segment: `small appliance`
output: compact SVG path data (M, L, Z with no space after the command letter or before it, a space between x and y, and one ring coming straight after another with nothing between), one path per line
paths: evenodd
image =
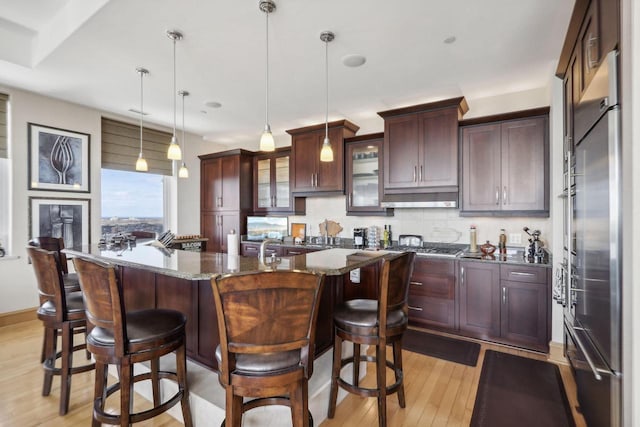
M353 231L353 244L354 248L359 249L364 249L367 244L367 228L354 228Z

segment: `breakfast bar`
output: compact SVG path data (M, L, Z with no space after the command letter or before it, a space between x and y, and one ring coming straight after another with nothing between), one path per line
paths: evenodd
M365 268L377 270L377 265L388 252L337 248L274 259L261 263L257 257L236 256L220 253L183 251L157 247L147 244L139 244L120 247L93 245L63 250L70 256L87 258L118 265L124 293L125 305L127 311L152 308L168 308L180 311L187 316L187 354L189 358L211 369L216 370L215 349L219 342L217 322L210 281L215 276L224 274L271 270L297 270L323 273L327 276L320 304L316 332L316 357L332 346L332 325L333 307L344 299L344 276L356 269Z

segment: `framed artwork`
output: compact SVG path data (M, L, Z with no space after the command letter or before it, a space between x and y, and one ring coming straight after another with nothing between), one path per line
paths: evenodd
M71 248L90 244L90 199L73 199L51 198L29 197L30 225L30 239L36 237L42 236L61 237L63 238L65 248Z
M295 244L296 243L304 243L306 236L306 224L302 223L292 223L291 226L291 235L294 239Z
M29 186L29 190L65 191L84 193L90 192L90 135L82 133L35 124L28 122Z

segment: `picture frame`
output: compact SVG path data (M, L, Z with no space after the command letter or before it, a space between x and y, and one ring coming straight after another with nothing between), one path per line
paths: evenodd
M29 221L30 239L41 236L62 237L65 248L79 247L90 244L90 199L29 197Z
M46 126L28 122L28 190L62 191L84 193L90 193L90 134Z
M291 235L293 238L295 243L304 243L306 239L306 224L304 223L291 223ZM300 239L300 241L297 240Z

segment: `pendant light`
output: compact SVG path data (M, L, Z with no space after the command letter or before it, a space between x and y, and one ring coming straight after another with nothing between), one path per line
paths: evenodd
M179 178L189 178L189 172L186 166L184 159L186 155L185 146L186 142L185 135L185 121L184 117L185 103L185 97L189 95L189 91L182 90L177 93L182 97L182 147L183 159L181 167L179 168L178 175Z
M325 55L326 99L325 131L325 136L320 154L320 161L325 162L331 162L334 160L333 153L328 134L328 120L329 98L329 89L328 66L328 43L334 40L335 36L333 32L329 31L325 31L321 33L320 38L325 44Z
M148 165L146 160L143 155L143 118L144 114L143 105L143 80L144 76L150 72L148 70L142 67L139 67L135 69L140 75L140 147L139 156L136 162L135 170L138 171L144 172L148 171Z
M259 5L259 9L266 14L266 50L265 95L265 127L260 139L259 149L262 151L275 151L275 145L269 122L269 116L268 112L269 102L269 42L268 37L269 33L268 28L269 18L269 14L276 9L275 3L271 0L260 0Z
M182 33L175 31L167 31L167 37L173 40L173 83L174 119L173 134L169 148L168 147L167 158L170 160L182 160L182 155L181 150L177 140L176 133L176 42L182 39Z

